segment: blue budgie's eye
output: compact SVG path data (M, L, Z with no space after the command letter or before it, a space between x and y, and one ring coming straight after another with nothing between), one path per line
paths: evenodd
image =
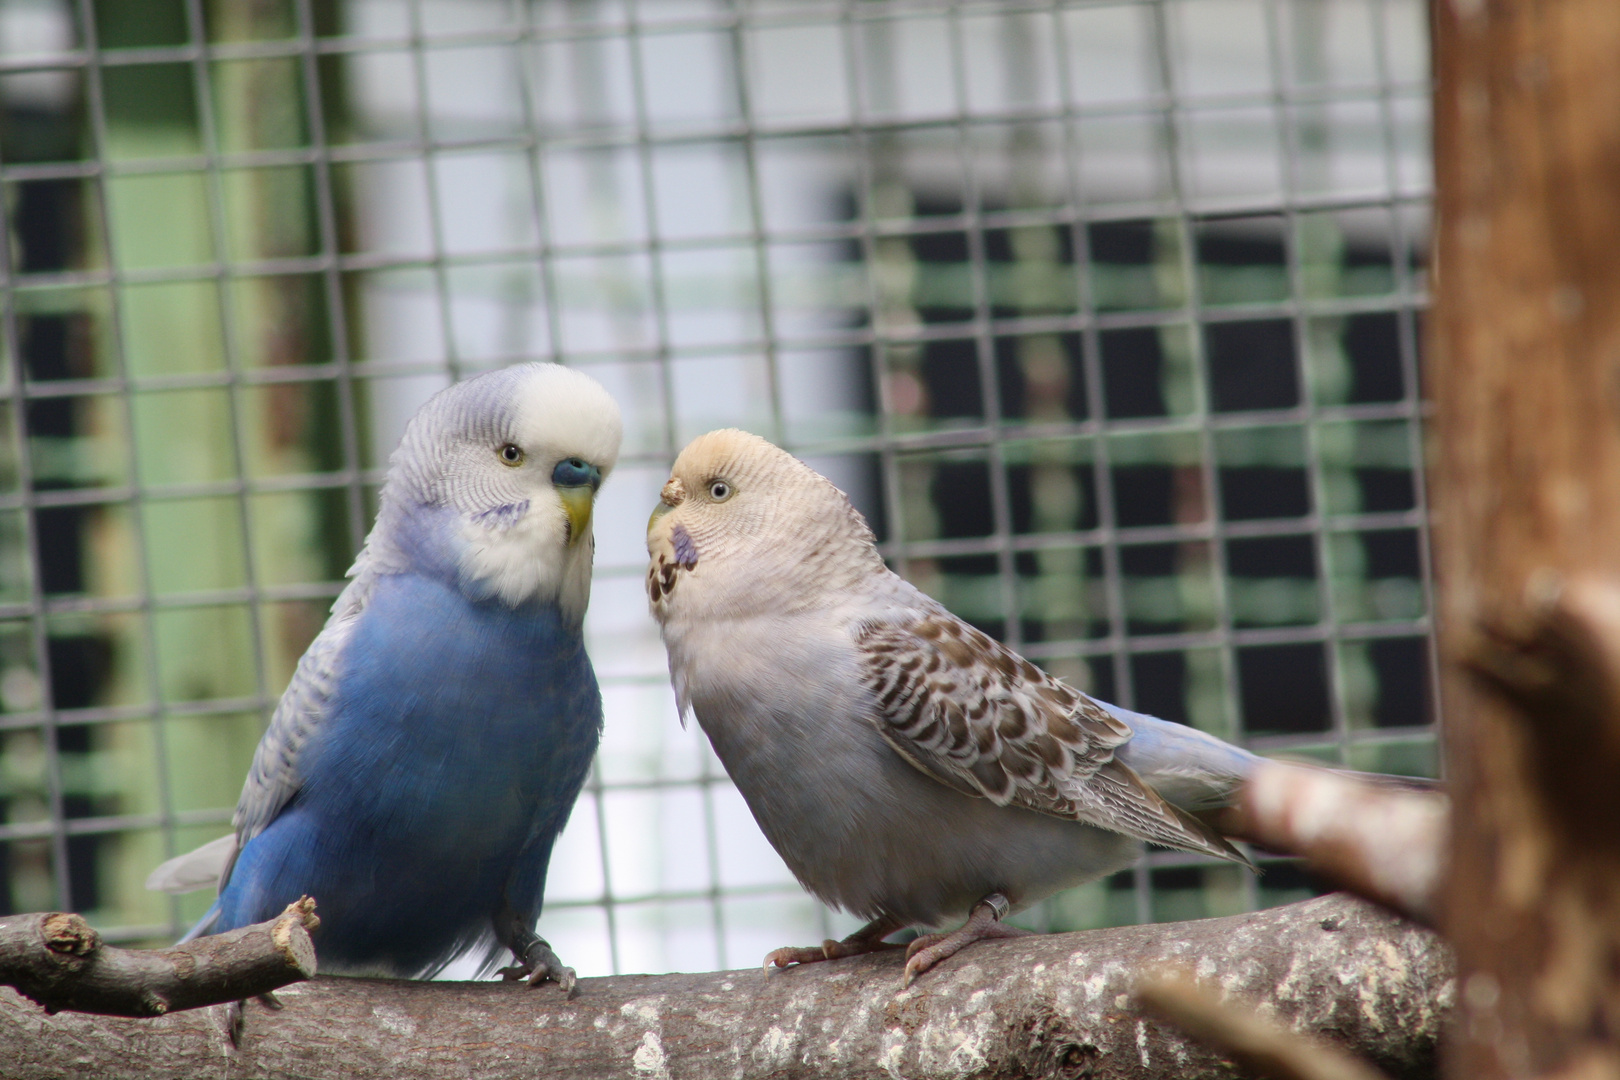
M552 476L553 483L559 487L595 486L600 483L601 470L579 458L569 458L559 462L554 468Z
M522 464L525 459L525 455L522 449L514 444L506 443L501 446L497 452L502 463L511 467L515 467Z

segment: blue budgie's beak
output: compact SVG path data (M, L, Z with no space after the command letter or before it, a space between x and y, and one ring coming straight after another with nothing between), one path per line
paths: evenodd
M590 531L595 494L601 483L601 468L578 459L568 459L558 464L553 473L553 481L569 521L568 543L576 546Z
M558 494L568 517L569 525L568 542L570 546L577 545L583 537L589 534L591 525L594 499L594 490L589 487L558 488Z

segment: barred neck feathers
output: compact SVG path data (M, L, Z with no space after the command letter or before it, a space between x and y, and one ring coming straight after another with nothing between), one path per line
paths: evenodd
M882 576L885 568L867 523L840 490L800 461L760 437L730 428L695 438L678 457L649 527L649 600L658 619L744 616L821 606Z
M527 603L555 604L574 621L582 620L588 601L594 544L591 512L595 491L616 462L622 428L617 406L598 383L581 373L552 364L530 363L480 375L438 393L409 422L400 446L391 457L376 524L351 576L407 570L443 574L474 599L496 599L513 607Z

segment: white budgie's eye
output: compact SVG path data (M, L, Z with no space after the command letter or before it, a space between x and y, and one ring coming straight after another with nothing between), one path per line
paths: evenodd
M718 478L709 483L708 492L713 502L722 502L729 498L733 492L731 486L725 481Z
M522 449L514 444L506 443L499 448L498 455L503 464L512 467L516 467L522 464L525 459L525 455Z

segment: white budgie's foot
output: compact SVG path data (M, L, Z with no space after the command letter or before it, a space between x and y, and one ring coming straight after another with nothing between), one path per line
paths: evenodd
M907 954L908 958L902 982L902 990L917 977L976 941L1027 936L1034 932L1006 925L1001 921L1010 911L1010 902L1002 894L992 893L974 906L966 923L959 929L948 934L931 934L918 937L910 943Z
M888 943L882 939L903 928L903 924L889 919L878 919L840 941L828 939L818 947L787 947L775 950L765 958L764 967L768 972L771 968L784 968L795 965L836 959L903 947L901 943Z

